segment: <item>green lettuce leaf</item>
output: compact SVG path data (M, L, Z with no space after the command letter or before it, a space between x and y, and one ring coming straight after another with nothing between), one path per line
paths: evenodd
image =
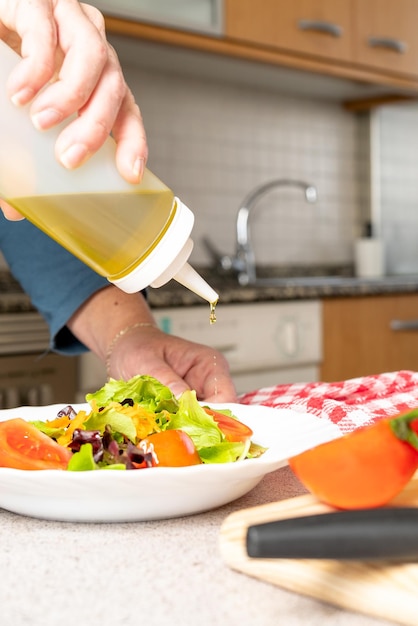
M234 462L238 460L242 457L246 447L243 442L232 442L224 441L224 442L211 446L199 449L198 453L203 463L225 463Z
M88 471L102 469L109 469L126 470L126 466L123 464L113 464L101 466L95 463L93 455L93 449L92 444L88 443L82 445L79 451L74 453L70 459L67 469L69 471Z
M113 432L120 433L125 436L135 444L136 438L136 429L133 420L127 415L118 411L116 407L106 407L103 411L97 412L93 412L84 423L83 426L86 430L97 430L101 433L105 432L105 427L109 426Z
M203 448L214 446L221 443L224 439L224 435L211 416L209 416L197 400L195 391L184 391L180 398L178 410L176 414L171 417L166 429L180 429L186 432L190 436L194 443L198 452Z
M113 401L122 403L127 397L131 399L136 403L140 404L152 412L158 412L165 410L171 413L175 412L178 406L178 402L176 398L169 388L165 386L153 377L141 375L137 375L128 381L110 379L102 388L95 392L86 395L86 401L91 404L92 399L96 402L98 407L107 405Z
M67 469L70 471L88 471L93 470L98 468L94 460L93 455L93 449L92 444L88 443L82 445L79 451L74 453L70 459Z
M56 439L65 433L65 429L61 428L53 427L49 426L47 422L39 421L31 421L30 423L37 428L42 432L51 438Z

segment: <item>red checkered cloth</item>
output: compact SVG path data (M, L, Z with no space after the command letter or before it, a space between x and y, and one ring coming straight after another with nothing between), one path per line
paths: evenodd
M339 382L327 383L322 382L283 384L278 386L262 388L252 392L243 394L239 399L240 403L250 405L259 404L279 408L288 408L301 412L308 413L327 420L337 425L343 434L350 432L359 427L373 423L381 418L406 412L413 408L418 408L418 372L409 371L405 370L351 379Z

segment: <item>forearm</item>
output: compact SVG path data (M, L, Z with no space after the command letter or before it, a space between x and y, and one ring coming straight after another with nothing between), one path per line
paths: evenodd
M144 297L141 293L135 294L126 294L116 287L109 285L91 296L68 321L67 326L78 339L104 362L110 346L116 335L129 326L140 323L155 323L152 314Z

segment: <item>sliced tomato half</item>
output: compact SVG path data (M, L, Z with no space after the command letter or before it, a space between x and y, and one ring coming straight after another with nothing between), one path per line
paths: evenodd
M224 435L227 441L232 442L246 442L253 436L253 432L249 427L238 420L222 413L204 406L205 411L210 415L211 415Z
M60 445L33 425L20 418L14 418L0 423L0 467L4 467L27 470L61 469L66 470L72 451Z
M152 444L155 455L158 461L156 467L175 467L195 465L201 463L201 461L191 437L185 432L178 429L172 429L153 434L141 441L140 447L146 446L148 448L149 444Z

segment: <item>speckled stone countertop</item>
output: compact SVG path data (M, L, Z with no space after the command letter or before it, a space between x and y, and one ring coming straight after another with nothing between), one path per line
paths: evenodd
M373 279L361 279L353 276L352 268L337 268L339 273L330 270L327 275L323 269L311 269L309 274L290 270L287 274L283 272L268 276L266 284L240 286L236 278L228 275L222 276L207 268L195 268L220 295L220 303L228 304L276 301L285 300L318 299L341 297L354 297L374 295L418 293L418 275L390 276ZM189 306L203 304L202 299L173 280L158 289L149 289L149 303L154 308ZM275 284L269 284L272 277Z
M208 268L195 268L220 295L220 303L228 304L309 299L320 299L338 297L355 297L373 295L412 293L418 293L418 275L391 276L375 279L361 279L354 277L350 267L335 267L331 268L312 268L308 270L289 268L267 272L267 281L274 280L274 284L263 284L240 286L236 278L228 275L222 276ZM148 299L152 308L193 306L206 304L201 298L175 281L171 281L158 289L148 289ZM8 271L0 271L0 313L30 312L34 310L29 297L22 290L20 286Z
M338 608L261 581L233 570L222 559L219 547L220 528L226 517L234 511L302 495L305 491L287 466L265 476L260 484L245 496L220 508L196 515L174 519L133 523L68 523L33 519L1 510L2 548L0 552L0 623L4 626L140 626L238 626L389 626L388 622Z

